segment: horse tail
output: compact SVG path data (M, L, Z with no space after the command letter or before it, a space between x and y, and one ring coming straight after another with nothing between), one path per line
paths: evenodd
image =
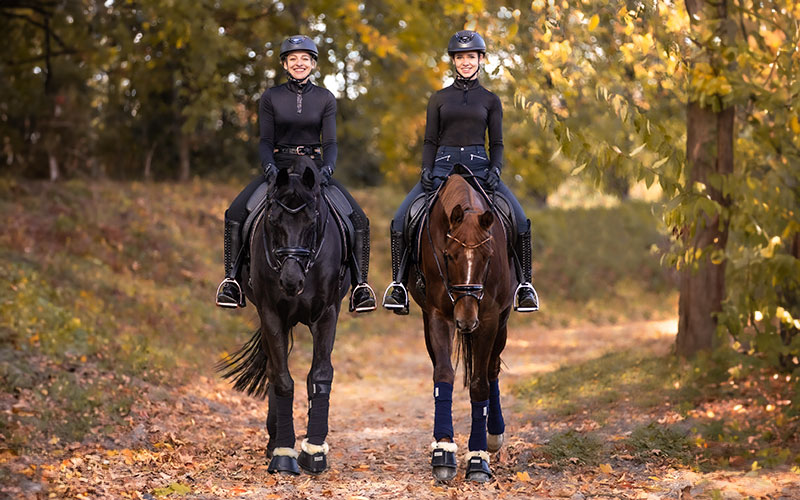
M473 367L472 346L472 333L461 333L457 331L456 334L456 367L458 366L460 359L463 359L464 371L464 387L468 387L472 376Z
M217 364L216 370L223 373L221 377L234 380L234 389L264 400L268 391L268 375L269 359L267 351L263 346L263 333L261 327L254 332L250 340L234 353L228 356Z

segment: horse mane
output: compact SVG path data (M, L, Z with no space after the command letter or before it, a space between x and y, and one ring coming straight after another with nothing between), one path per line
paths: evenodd
M439 199L442 204L446 214L450 214L456 205L460 205L465 212L472 210L482 212L488 209L483 199L480 195L466 180L463 176L455 174L449 177L445 183L439 195Z

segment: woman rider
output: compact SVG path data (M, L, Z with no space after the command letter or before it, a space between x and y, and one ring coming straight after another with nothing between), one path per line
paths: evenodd
M517 224L517 239L514 253L522 275L515 296L514 309L524 313L538 310L538 297L531 283L531 242L530 223L518 201L499 177L503 166L502 107L499 98L479 84L478 73L486 51L485 42L477 32L464 30L454 34L448 43L448 53L454 63L455 79L453 84L435 93L428 102L422 162L421 179L401 204L391 224L391 240L393 281L384 294L384 307L398 314L408 314L408 297L405 285L407 281L406 270L401 268L405 251L403 228L406 213L413 200L424 191L430 193L448 175L455 164L463 164L473 172L485 189L503 195L513 207ZM488 128L489 155L484 145Z
M265 181L271 182L279 169L291 167L297 155L308 155L318 166L323 186L332 185L337 187L347 199L353 209L350 217L355 230L355 243L350 259L352 283L350 311L365 312L375 309L376 299L367 282L369 259L369 220L357 203L339 182L332 178L337 156L336 129L336 101L331 92L310 82L309 78L317 63L318 51L316 44L309 37L298 35L287 38L280 46L280 59L289 79L286 83L269 89L261 95L259 111L260 137L260 156L263 174L256 177L235 199L225 214L225 278L218 289L217 305L224 307L244 307L245 299L237 280L238 269L233 268L242 245L241 227L248 215L246 205L253 192Z

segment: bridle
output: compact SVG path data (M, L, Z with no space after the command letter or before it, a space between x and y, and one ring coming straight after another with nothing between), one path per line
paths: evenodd
M270 248L266 235L267 231L266 225L273 210L280 209L291 215L297 214L308 206L310 202L308 201L297 207L289 207L271 195L270 200L265 210L264 222L265 226L262 232L263 241L267 263L272 270L280 274L283 267L288 260L295 260L302 269L304 276L315 262L323 245L325 232L327 225L327 214L322 218L319 208L321 203L319 197L314 198L315 205L314 214L314 231L312 244L311 248L303 246ZM320 231L320 221L322 221L322 227ZM300 174L289 174L295 176Z
M489 271L491 259L491 255L486 260L482 283L467 283L453 284L450 282L448 261L446 250L443 251L445 264L443 272L433 241L430 230L430 223L428 223L427 231L437 269L453 306L460 300L466 297L472 297L480 304L485 292L485 284ZM448 232L446 237L456 242L466 249L476 249L493 240L493 235L489 234L486 238L477 243L471 244L463 242Z

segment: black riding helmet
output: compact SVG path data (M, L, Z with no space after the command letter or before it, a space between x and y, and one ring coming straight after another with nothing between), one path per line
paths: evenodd
M477 32L469 30L462 30L454 34L449 41L447 50L449 55L451 56L456 53L476 51L477 52L485 55L486 51L486 45L484 40Z
M315 61L318 60L318 50L316 44L308 37L304 35L296 35L288 38L282 42L280 49L280 59L283 61L290 52L303 51L310 53L312 57Z

